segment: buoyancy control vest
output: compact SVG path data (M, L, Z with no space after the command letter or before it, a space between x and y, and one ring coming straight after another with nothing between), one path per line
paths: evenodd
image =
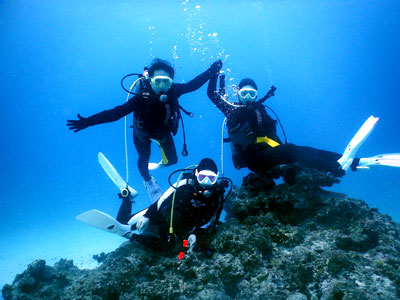
M169 130L174 135L176 135L179 125L179 121L180 115L178 98L176 97L173 86L166 93L161 95L155 94L151 88L149 79L144 78L139 81L136 87L137 88L136 93L140 96L143 103L140 104L138 109L134 113L134 122L139 129L149 132L156 130Z
M173 216L173 223L174 233L178 235L189 232L197 226L206 225L217 214L218 210L222 203L224 190L218 183L209 190L209 193L198 184L197 180L193 174L186 173L180 181L174 203L172 202L174 188L170 187L158 201L157 206L153 205L152 212L149 211L149 218L152 215L157 218L157 222L159 226L159 235L167 234L170 223L171 216ZM173 204L173 214L171 214L171 205Z
M227 126L231 144L238 151L245 151L249 146L266 139L274 141L278 144L281 143L276 131L276 125L277 121L271 118L267 113L264 106L260 103L253 103L253 104L236 109L229 117L227 122Z

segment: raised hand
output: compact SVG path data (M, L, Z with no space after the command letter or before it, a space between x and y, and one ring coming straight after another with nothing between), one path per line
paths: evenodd
M216 61L212 64L211 65L209 69L211 74L215 74L219 73L219 72L221 69L223 65L222 61L220 59Z

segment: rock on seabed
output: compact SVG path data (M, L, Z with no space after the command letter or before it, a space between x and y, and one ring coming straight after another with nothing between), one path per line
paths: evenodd
M46 266L45 260L36 260L21 274L17 275L12 285L5 285L3 289L4 300L27 300L34 299L69 300L198 299L227 300L231 299L312 300L316 299L327 300L391 300L400 299L400 245L399 240L400 226L362 201L349 198L345 195L322 190L321 186L329 186L339 181L322 173L295 165L276 168L261 175L251 174L244 178L242 186L234 190L232 195L225 205L227 213L225 223L219 225L216 231L197 238L202 251L186 254L182 260L177 259L178 249L171 254L149 251L141 246L127 242L114 251L106 255L101 265L96 270L79 270L71 261L61 260L53 266ZM275 185L274 180L282 176L286 183Z

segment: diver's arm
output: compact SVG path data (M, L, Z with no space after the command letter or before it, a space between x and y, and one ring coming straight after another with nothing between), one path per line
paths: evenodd
M88 117L88 120L90 124L89 126L97 125L99 124L113 122L120 119L125 116L134 111L135 104L137 101L137 96L134 96L128 101L121 105L117 106L112 109L106 110L104 111Z
M222 67L222 62L221 60L217 60L205 71L190 81L184 84L176 84L175 86L176 92L178 97L186 93L192 92L198 89L202 86L209 80L211 75L214 74L219 73L219 72Z
M210 76L210 80L208 85L207 94L209 98L216 107L227 117L228 117L230 113L234 108L229 105L222 97L217 91L217 87L216 86L217 84L218 74L213 74Z
M174 84L174 87L176 91L177 97L179 97L184 94L192 92L198 89L206 83L209 79L209 70L206 70L206 71L197 76L189 82L185 83L178 84Z
M134 111L136 104L138 101L138 96L135 96L122 105L116 106L115 108L98 113L87 118L83 117L78 114L78 120L67 120L67 125L70 129L75 131L73 132L77 132L90 126L116 121Z
M225 191L225 187L222 185L220 185L221 189L219 196L219 204L217 208L215 213L215 217L211 225L211 226L215 226L214 227L218 225L221 213L222 213L223 207L225 200L224 195Z

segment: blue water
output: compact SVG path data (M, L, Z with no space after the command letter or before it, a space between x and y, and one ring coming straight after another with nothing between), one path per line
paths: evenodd
M35 258L44 258L51 264L63 257L73 259L80 266L93 267L92 254L115 249L124 240L80 223L73 218L83 211L95 208L115 216L119 207L118 191L97 163L97 152L102 151L125 179L124 140L124 121L92 127L76 134L66 129L66 119L75 119L77 113L87 116L123 103L127 97L118 84L122 76L132 72L140 72L155 56L171 61L176 69L176 81L190 80L219 58L223 60L229 86L244 77L254 78L263 94L273 83L278 89L276 95L266 103L278 113L291 143L341 152L364 121L372 114L381 117L378 126L357 154L364 156L400 151L399 117L400 113L398 81L400 77L400 3L396 1L304 1L294 4L290 1L53 1L0 1L0 43L1 147L0 284L9 283ZM196 115L194 119L185 118L189 157L179 157L178 166L153 172L162 187L168 188L166 178L171 171L197 162L203 157L211 157L220 164L220 150L222 115L208 100L205 87L180 99L181 104ZM348 174L332 189L362 200L400 221L400 168L376 168ZM141 193L134 208L140 209L148 205L149 201L136 167L137 156L129 129L129 183ZM229 147L225 147L225 175L231 177L238 186L248 170L235 171L232 166ZM175 140L178 153L182 148L182 134L180 130ZM154 146L151 161L160 161L159 150Z

